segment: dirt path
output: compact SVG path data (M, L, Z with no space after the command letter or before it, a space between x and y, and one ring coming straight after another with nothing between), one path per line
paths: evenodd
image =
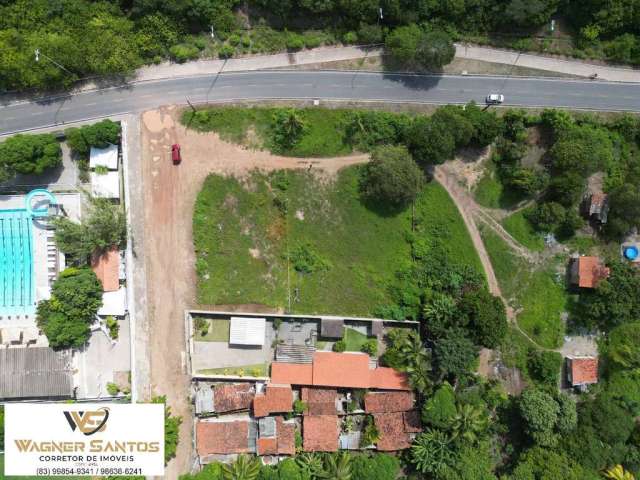
M540 345L525 332L517 323L517 312L509 304L502 294L491 262L479 232L475 219L480 220L501 237L514 252L534 264L540 261L540 256L536 253L529 250L512 237L492 215L485 208L478 205L468 192L460 186L457 176L447 168L446 164L435 166L434 173L434 178L445 188L457 207L463 219L481 261L488 283L490 292L501 298L505 306L508 320L521 334L541 350L551 350ZM487 364L480 370L486 370L488 366L487 358L482 358ZM561 351L560 348L553 351Z
M448 175L446 169L443 165L438 165L434 170L434 177L445 189L454 202L463 219L475 248L478 254L487 279L489 290L491 293L502 298L502 294L489 257L476 224L473 218L473 209L470 201L470 197L464 193L463 189L458 185L457 181L452 175Z
M221 141L216 134L203 134L186 130L177 120L179 111L173 106L143 113L142 119L142 166L144 187L145 229L144 255L147 274L147 293L150 336L151 389L154 395L165 395L173 412L183 418L177 457L167 465L166 478L175 479L189 470L195 457L192 445L193 420L189 396L190 378L185 366L185 354L184 310L195 306L196 280L192 239L192 216L196 197L207 175L211 173L242 176L255 169L271 170L285 168L313 168L329 176L335 174L341 167L368 161L368 155L357 155L339 158L306 160L274 156L267 152L247 150ZM183 161L179 166L172 165L169 156L172 143L180 143Z

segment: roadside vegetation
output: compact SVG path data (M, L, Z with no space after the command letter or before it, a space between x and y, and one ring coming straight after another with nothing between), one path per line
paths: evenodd
M27 175L38 175L62 165L62 152L59 142L53 134L18 134L8 138L0 143L0 182L11 180L18 174Z
M211 1L156 1L138 0L123 3L103 1L66 0L63 7L46 0L11 0L0 5L0 91L68 87L78 79L96 76L126 76L139 66L170 60L180 63L201 58L228 58L240 55L299 50L334 44L386 44L393 60L409 67L436 70L452 58L452 40L509 47L523 51L536 51L634 64L640 63L637 22L633 13L621 16L618 12L635 12L634 0L618 0L614 3L546 0L482 0L472 3L440 4L436 2L388 0L382 3L339 0L314 1L252 0L244 3L233 0ZM550 31L552 17L561 29Z

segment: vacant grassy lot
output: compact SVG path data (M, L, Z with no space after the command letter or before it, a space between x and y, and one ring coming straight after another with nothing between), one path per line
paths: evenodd
M396 280L394 273L411 261L409 239L412 214L411 208L398 212L381 211L362 203L358 190L359 167L351 167L341 171L334 183L320 180L308 171L281 171L268 174L255 173L245 182L213 175L206 180L197 200L194 216L194 240L196 249L198 278L197 301L202 304L261 303L297 312L370 315L378 305L390 303L389 285ZM429 183L416 201L415 220L422 235L439 238L454 261L479 267L479 260L456 208L444 190L437 183Z
M488 162L485 173L477 183L474 190L474 197L478 204L488 208L510 208L522 200L522 196L505 188L496 176L497 174L492 162Z
M555 348L561 345L565 330L560 314L566 309L568 296L564 286L556 281L552 272L543 268L537 269L513 253L505 242L494 233L487 229L482 229L481 234L491 261L503 294L516 308L521 310L517 318L519 326L539 344L546 348Z
M216 131L223 140L241 144L254 148L271 150L269 131L273 115L279 109L273 108L257 108L218 107L199 110L194 114L191 110L185 110L182 119L183 124L200 131ZM347 114L346 110L319 109L307 108L298 110L307 128L300 141L289 150L281 153L287 156L302 157L332 157L352 153L352 147L344 141L344 124Z
M505 218L502 223L505 229L519 242L524 246L533 251L542 251L545 246L543 236L535 231L529 221L525 218L526 210L521 210Z

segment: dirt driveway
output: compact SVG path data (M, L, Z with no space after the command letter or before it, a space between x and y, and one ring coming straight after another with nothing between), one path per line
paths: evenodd
M213 173L241 176L255 169L309 168L318 169L331 175L344 166L367 161L367 155L357 155L332 159L314 159L311 163L307 160L274 156L267 152L246 150L238 146L223 142L214 134L204 134L186 130L178 121L179 110L173 106L147 112L142 115L142 163L145 213L144 217L145 243L144 253L147 276L147 297L150 337L151 388L154 395L165 395L172 412L183 417L177 458L167 466L166 478L176 478L190 469L194 455L191 436L193 425L189 397L189 377L185 367L184 309L194 306L196 281L192 240L192 217L195 199L207 175ZM181 145L183 164L174 167L170 160L170 147L174 142Z

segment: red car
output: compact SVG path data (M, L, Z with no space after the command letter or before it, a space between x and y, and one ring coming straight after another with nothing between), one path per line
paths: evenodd
M173 144L171 148L172 160L174 165L180 164L181 162L181 156L180 145L178 144Z

